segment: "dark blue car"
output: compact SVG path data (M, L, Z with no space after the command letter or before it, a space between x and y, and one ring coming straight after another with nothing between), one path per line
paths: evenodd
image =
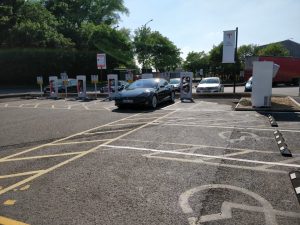
M148 79L141 79L136 81L132 83L122 91L118 93L118 94L115 98L115 105L120 108L126 105L142 105L150 107L153 109L155 109L159 103L166 101L175 102L175 92L172 85L169 84L165 79L157 78L150 78Z

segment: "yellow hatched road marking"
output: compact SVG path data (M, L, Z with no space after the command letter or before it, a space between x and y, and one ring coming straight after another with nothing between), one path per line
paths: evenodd
M0 157L0 162L10 158L30 152L43 147L53 144L66 140L70 139L71 138L85 133L88 132L98 129L102 127L108 126L114 123L122 121L132 117L140 115L140 113L134 115L115 121L114 121L110 123L93 128L77 133L61 139L45 144L35 147L22 151L18 153L12 154L12 155L1 158Z
M3 225L30 225L19 221L18 221L11 219L1 216L0 217L0 224Z
M91 143L100 142L104 142L112 139L103 139L101 140L95 140L83 141L67 142L61 142L52 144L48 144L48 146L67 145L78 144Z
M57 164L54 166L40 172L34 175L23 180L1 190L0 191L0 195L1 195L20 186L25 184L41 176L50 172L67 164L88 154L97 150L103 146L109 145L111 143L128 135L149 125L153 122L152 120L151 122L150 122L139 127L128 132L117 137L99 145L88 150L67 160ZM161 119L170 115L176 112L177 111L173 111L155 120L153 121L155 121ZM123 120L126 118L122 119ZM80 132L83 133L85 132Z
M7 206L11 206L15 204L16 200L8 200L4 202L3 205Z
M59 157L73 155L80 154L84 151L80 151L76 152L64 153L60 154L46 155L35 156L19 158L13 158L7 159L1 162L19 161L25 160L40 159L44 158Z
M4 175L0 176L0 179L10 178L14 177L25 176L35 174L42 172L44 171L42 170L39 170L35 171L31 171L20 173L14 174Z

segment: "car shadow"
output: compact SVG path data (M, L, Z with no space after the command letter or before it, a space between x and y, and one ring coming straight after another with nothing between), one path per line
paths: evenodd
M168 106L175 104L173 103L163 102L163 103L158 104L156 109L152 109L146 106L136 105L128 105L124 106L121 108L117 108L112 110L112 112L121 113L151 113L160 110L165 107Z

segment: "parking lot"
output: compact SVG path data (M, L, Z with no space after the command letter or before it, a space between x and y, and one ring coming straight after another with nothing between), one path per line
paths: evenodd
M288 172L300 169L300 113L272 113L278 124L277 129L271 126L266 114L252 111L248 112L238 112L233 110L235 104L233 99L197 99L194 103L177 101L170 105L162 105L155 111L144 109L130 109L120 110L115 107L113 101L96 100L87 102L43 99L7 99L0 102L1 129L0 136L0 224L168 224L300 224L300 207ZM281 131L289 148L293 152L293 157L283 157L280 153L273 134L276 129Z

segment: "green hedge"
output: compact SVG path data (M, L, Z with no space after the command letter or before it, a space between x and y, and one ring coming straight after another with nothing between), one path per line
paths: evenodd
M44 76L44 82L48 84L48 77L54 75L59 76L60 73L66 71L70 79L71 78L76 78L76 75L87 75L89 80L89 75L94 74L100 74L100 71L96 67L96 51L61 50L53 49L55 50L47 49L0 49L0 85L31 85L36 84L36 76ZM111 70L103 70L103 80L106 73L111 73ZM110 58L107 58L108 68L112 68L113 68L113 64L111 67L109 65Z

